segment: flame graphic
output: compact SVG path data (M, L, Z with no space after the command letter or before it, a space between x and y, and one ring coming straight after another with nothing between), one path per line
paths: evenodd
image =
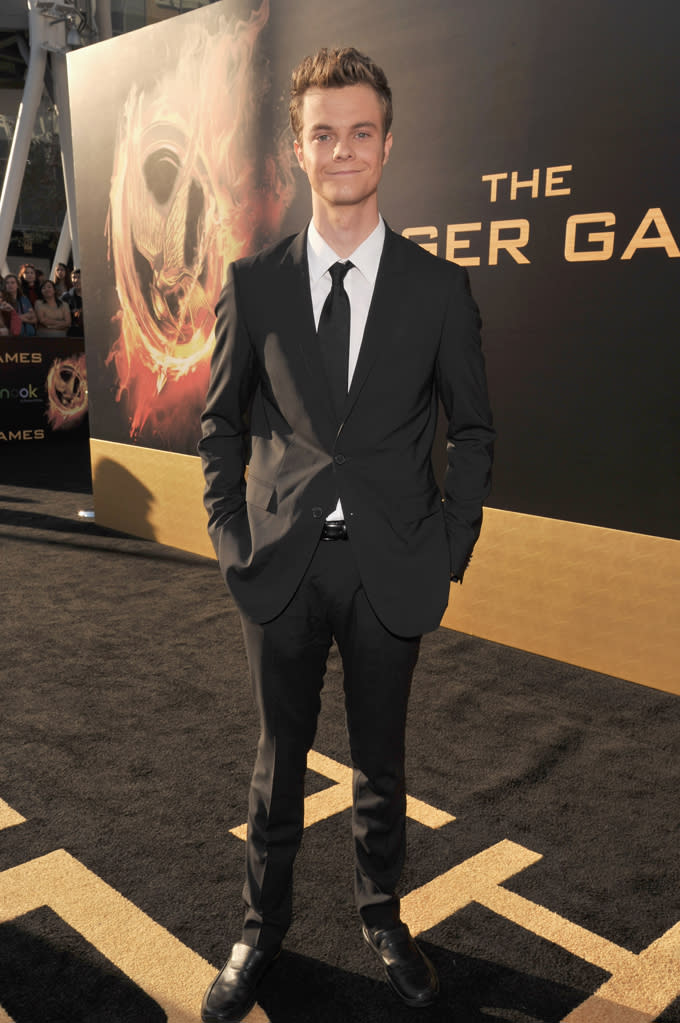
M214 309L230 262L274 238L294 194L291 147L283 136L274 152L258 153L258 115L266 89L265 74L255 66L254 47L270 13L267 0L246 21L229 24L222 18L215 33L197 25L186 35L178 65L165 73L152 89L131 88L122 115L111 183L108 225L109 257L113 262L120 309L115 318L121 327L106 364L114 363L118 381L116 398L127 406L130 438L138 441L143 428L165 447L193 451L209 375L209 361L214 342Z
M53 430L73 428L81 422L88 410L88 398L87 375L85 355L81 354L64 359L55 358L50 368L46 380L47 402L47 419Z

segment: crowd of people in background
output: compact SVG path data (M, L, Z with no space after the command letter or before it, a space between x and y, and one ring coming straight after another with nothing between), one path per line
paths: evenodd
M83 336L83 312L80 268L70 269L63 263L58 264L54 273L54 281L48 278L32 264L24 263L17 274L10 273L0 278L0 335L61 337L68 336Z

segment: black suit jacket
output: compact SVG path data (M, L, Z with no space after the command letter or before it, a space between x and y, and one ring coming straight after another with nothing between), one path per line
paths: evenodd
M352 549L369 600L385 627L399 635L415 635L437 628L447 603L451 576L462 578L481 527L482 504L489 490L493 437L479 333L480 321L465 271L388 230L358 360L340 422L334 412L317 343L307 266L306 231L231 265L217 308L216 340L199 450L204 464L209 530L226 582L237 603L251 618L263 623L279 614L291 598L315 550L325 520L340 496ZM434 479L431 454L440 397L448 418L448 464L443 501ZM246 482L244 475L249 439L251 448Z

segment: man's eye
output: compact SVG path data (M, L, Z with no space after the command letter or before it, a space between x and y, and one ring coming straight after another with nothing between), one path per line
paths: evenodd
M324 142L329 140L330 139L330 135L326 134L321 134L316 137L316 140L320 142Z

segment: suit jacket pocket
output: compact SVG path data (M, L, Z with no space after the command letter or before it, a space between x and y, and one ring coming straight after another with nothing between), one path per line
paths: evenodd
M430 492L396 499L391 512L392 521L406 524L416 523L442 510L441 494L435 489Z
M441 498L437 490L429 494L425 494L396 499L390 513L390 520L392 529L402 542L409 545L423 542L426 537L430 537L441 530L441 536L445 537L444 519Z
M249 472L246 485L246 500L247 504L252 505L267 511L274 511L275 497L275 486L260 479Z

